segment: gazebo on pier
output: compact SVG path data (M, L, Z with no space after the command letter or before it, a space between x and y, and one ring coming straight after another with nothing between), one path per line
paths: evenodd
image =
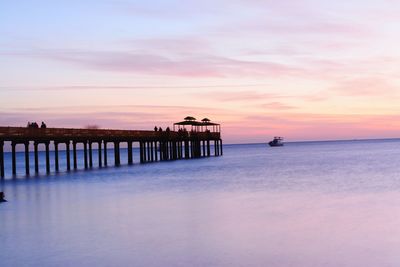
M211 122L211 120L207 118L202 119L201 121L197 121L195 117L190 116L184 117L184 121L174 123L173 128L174 131L180 131L178 130L188 131L189 129L186 128L186 126L190 126L190 130L190 131L195 132L214 132L219 133L221 132L221 128L220 124Z

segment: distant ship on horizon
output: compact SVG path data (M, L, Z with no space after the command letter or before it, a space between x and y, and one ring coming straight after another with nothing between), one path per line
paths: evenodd
M283 138L281 137L274 137L274 139L267 144L270 144L268 145L272 147L276 147L283 146L284 145L283 140Z

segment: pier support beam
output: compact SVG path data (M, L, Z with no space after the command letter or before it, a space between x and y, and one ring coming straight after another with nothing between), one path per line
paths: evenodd
M185 154L185 159L189 159L190 157L189 142L190 141L185 140L184 144Z
M64 144L66 144L66 163L67 171L70 171L71 167L70 160L70 141L68 141Z
M11 143L12 149L12 174L15 175L16 175L16 143L14 142Z
M150 146L150 142L146 142L147 150L147 160L146 158L147 162L149 162L151 161L151 153Z
M157 146L158 148L157 143L157 141L155 141L154 144L154 153L155 161L158 161L158 151Z
M165 152L166 160L170 160L170 145L169 141L166 141L165 144Z
M132 146L132 142L130 141L128 141L128 164L131 165L133 164L133 159Z
M169 152L168 141L164 141L166 142L163 142L163 154L164 160L169 160Z
M115 166L120 166L120 143L118 142L114 142L114 154L115 162Z
M104 166L107 166L108 164L107 151L108 151L107 147L107 143L108 142L104 141Z
M90 141L88 142L89 150L89 167L92 168L93 166L93 159L92 146L92 142Z
M161 140L159 143L159 153L160 161L163 161L164 159L163 150L164 144Z
M139 149L140 159L140 163L143 163L143 158L144 160L143 153L143 143L141 142L139 142Z
M195 141L191 140L193 141L190 141L191 153L191 158L195 158L196 157L195 150Z
M77 142L75 141L73 141L73 160L74 170L78 169L77 168L77 146L76 148Z
M173 156L173 159L176 160L177 160L178 156L177 158L177 143L178 142L174 141L172 143L173 154L172 152Z
M54 157L55 163L55 168L56 172L59 172L59 155L58 146L58 142L54 142L54 150L55 148L54 152L55 158Z
M46 157L46 172L47 174L50 173L50 155L49 142L47 142L45 143Z
M196 143L197 157L200 158L201 156L201 141L199 140L197 140Z
M25 142L25 165L26 175L29 175L30 173L29 155L29 142Z
M35 140L34 145L34 157L35 169L35 173L38 174L39 172L39 163L38 148L38 144Z
M171 153L170 142L168 141L166 141L166 158L167 160L171 160Z
M160 160L164 161L166 160L166 156L165 149L166 145L164 141L163 141L161 142L160 143Z
M219 140L220 146L220 155L223 155L223 148L222 139Z
M152 140L150 143L151 157L151 161L154 162L154 145Z
M143 162L147 162L147 158L146 154L147 156L146 151L146 142L142 142L143 147L142 151L143 149Z
M4 178L5 175L4 170L4 141L0 141L0 178Z
M87 141L86 141L83 143L84 147L84 166L86 170L88 167L88 152L87 145Z
M207 140L207 157L210 157L211 156L211 152L210 149L211 151L210 146L210 140Z
M146 153L147 157L146 160L147 162L151 162L151 151L150 142L146 142Z
M150 155L149 159L152 163L154 160L154 150L153 141L150 141L149 144L150 151Z
M164 147L163 148L163 153L164 151L163 157L164 155L164 160L170 160L171 158L171 143L170 141L166 141L164 142L163 143Z
M100 142L102 141L98 142L98 161L99 167L102 167L102 142Z
M166 160L170 160L170 154L169 145L169 141L166 141L165 144L165 158Z
M214 140L214 156L217 156L218 151L217 153L218 148L217 141L218 140Z
M169 144L169 148L170 160L174 160L174 155L173 146L174 142L172 141L170 141Z

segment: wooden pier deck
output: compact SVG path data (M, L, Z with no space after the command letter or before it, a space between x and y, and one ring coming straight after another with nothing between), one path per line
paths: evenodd
M107 143L113 143L114 147L114 161L116 166L121 165L120 154L120 143L127 143L128 160L127 164L133 164L133 144L137 143L140 150L140 163L169 160L185 159L214 156L219 156L223 154L221 136L220 132L201 131L147 131L127 130L91 129L50 128L0 127L0 177L4 178L5 174L4 163L4 146L5 142L11 142L12 162L12 174L16 176L17 168L16 145L23 144L25 149L25 166L26 174L30 175L29 149L31 143L33 146L35 173L39 173L39 167L38 144L44 144L46 157L46 173L51 173L50 154L50 149L54 149L54 167L56 172L59 172L59 144L65 144L66 166L67 170L76 169L78 165L77 148L77 144L82 144L84 153L83 159L85 169L93 168L93 161L92 144L97 144L98 154L98 163L99 167L108 166L107 153ZM210 142L214 142L214 150L211 154Z

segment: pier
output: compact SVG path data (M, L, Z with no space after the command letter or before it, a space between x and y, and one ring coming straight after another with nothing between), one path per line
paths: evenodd
M175 123L172 131L168 129L161 131L127 130L93 129L51 128L5 127L0 127L0 177L4 179L5 175L4 145L6 141L11 143L11 172L14 177L17 173L17 164L23 164L17 161L16 146L20 144L24 145L25 174L30 176L30 147L33 143L35 174L39 174L39 144L45 145L45 156L46 174L51 173L50 151L54 151L54 166L55 172L59 172L59 154L63 153L58 149L60 144L65 144L66 169L69 171L78 169L77 145L81 144L83 148L84 169L93 168L93 145L97 145L98 167L108 166L108 153L107 145L112 143L114 147L114 160L115 166L121 166L120 154L121 144L126 145L127 153L127 164L132 165L135 160L133 156L133 148L136 144L140 151L137 163L143 163L215 156L219 156L223 154L220 124L212 123L207 119L197 122L193 117L187 117L183 122ZM214 149L211 149L212 144Z

